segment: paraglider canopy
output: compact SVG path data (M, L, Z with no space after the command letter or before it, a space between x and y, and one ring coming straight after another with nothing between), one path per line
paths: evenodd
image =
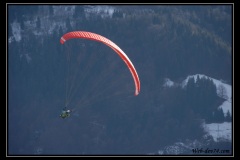
M61 37L60 42L62 44L64 44L67 40L77 38L83 38L91 40L93 40L101 42L105 44L114 50L121 58L125 63L129 69L132 75L134 81L135 87L135 93L136 97L139 93L140 91L140 81L136 70L134 66L128 57L117 45L107 38L95 33L83 31L72 31L74 32L69 32L65 34Z

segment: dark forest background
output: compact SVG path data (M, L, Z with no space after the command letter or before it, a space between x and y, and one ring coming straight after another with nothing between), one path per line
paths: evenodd
M165 78L169 78L175 82L181 83L188 75L203 74L216 79L222 80L231 85L232 79L232 6L228 5L186 5L182 5L112 6L116 8L111 17L103 17L99 14L85 14L87 8L93 6L76 6L72 15L67 15L67 6L61 15L57 15L54 6L22 5L8 5L8 38L13 36L12 23L16 22L20 24L22 38L20 42L14 41L8 44L8 151L9 155L34 154L65 154L69 155L94 154L146 154L150 152L154 152L178 141L197 140L201 142L203 146L231 149L231 142L214 142L211 137L203 138L206 133L201 126L202 122L213 123L231 122L232 118L229 113L225 117L222 110L217 108L226 100L216 94L217 89L212 80L207 78L197 78L196 82L191 77L186 86L176 85L172 87L163 87ZM134 84L129 70L115 52L101 43L84 40L72 40L63 45L59 42L62 35L73 30L90 31L104 36L116 43L129 57L133 63L139 75L141 83L141 90L139 96L134 96ZM77 74L77 79L72 82L76 91L73 97L71 107L76 108L71 117L64 120L58 117L64 105L66 79L68 75L67 68L68 64L72 66L71 74ZM59 21L65 25L56 27L50 35L41 17L48 18L50 22ZM34 29L27 27L26 21L32 21L36 24ZM72 57L71 63L68 63L66 57L70 52ZM32 31L46 33L38 36ZM46 13L41 11L41 7L45 7ZM189 149L185 154L193 154Z

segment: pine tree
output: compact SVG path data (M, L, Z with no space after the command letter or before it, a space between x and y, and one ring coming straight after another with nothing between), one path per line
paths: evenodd
M217 109L215 113L216 113L215 116L215 118L216 122L220 123L224 122L224 113L222 108L218 108L220 109Z
M198 113L199 111L199 109L196 105L197 101L196 103L197 100L196 91L195 81L194 78L189 78L188 81L186 88L186 95L188 98L188 102L187 106L188 104L190 109L191 107L195 113Z
M229 110L228 109L225 119L227 122L231 122L232 120Z

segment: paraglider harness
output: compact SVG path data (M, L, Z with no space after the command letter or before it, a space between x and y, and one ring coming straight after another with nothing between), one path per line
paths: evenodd
M68 111L66 107L64 107L61 114L60 113L60 117L64 119L65 118L69 117L71 112L72 111L68 109Z

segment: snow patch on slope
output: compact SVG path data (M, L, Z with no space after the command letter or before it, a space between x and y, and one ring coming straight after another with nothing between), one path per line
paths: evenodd
M100 6L88 6L84 8L84 9L86 16L87 17L88 17L92 14L96 14L101 16L103 18L112 18L113 12L114 14L115 8L113 6L101 5L102 6L98 5Z
M19 42L22 38L21 33L21 28L20 23L16 22L13 22L11 25L12 32L13 36L11 37L9 37L8 42L10 43L15 40L15 41Z
M204 130L208 132L208 134L212 136L215 142L217 142L221 140L230 141L232 140L232 123L230 122L225 122L221 123L213 123L207 124L203 123L203 126Z
M170 87L174 86L174 82L169 79L170 78L165 78L165 81L163 85L165 87Z

